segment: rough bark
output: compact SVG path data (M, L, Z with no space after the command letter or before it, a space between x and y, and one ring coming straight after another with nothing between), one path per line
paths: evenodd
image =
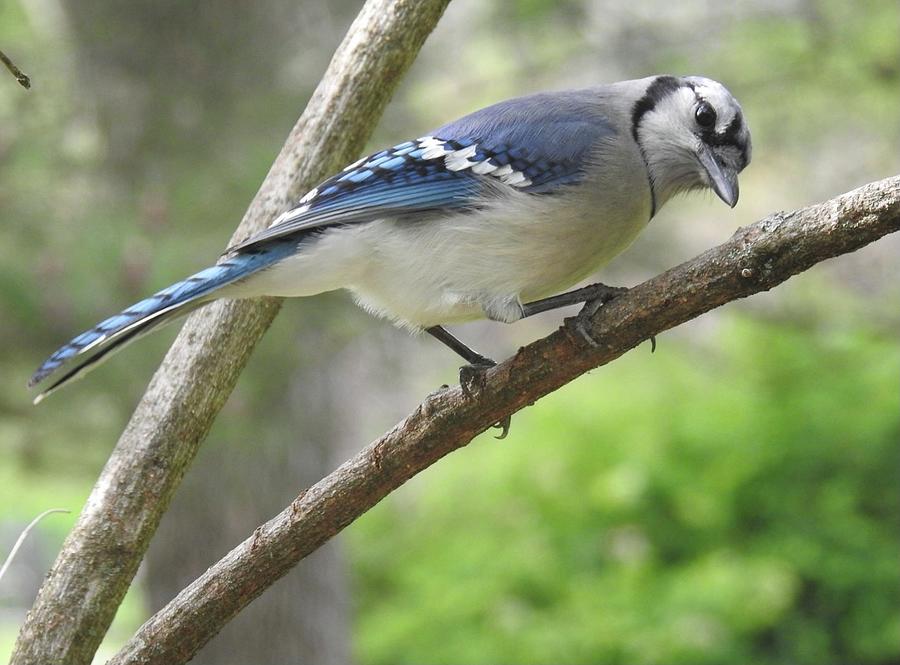
M279 299L222 302L203 309L189 319L155 375L100 476L73 531L69 535L20 632L11 664L89 664L127 589L176 488L235 383L252 350L279 310ZM357 156L396 87L450 0L368 0L338 49L328 69L233 236L233 243L262 229L303 192Z
M304 491L276 517L256 529L252 535L212 567L146 623L110 663L116 665L148 663L172 665L185 662L232 617L296 564L401 484L452 451L466 445L477 434L584 373L612 361L645 340L723 304L771 288L823 260L855 250L883 236L900 230L900 176L870 184L832 200L790 213L777 213L739 231L727 242L636 287L600 309L591 321L591 334L602 343L590 347L574 329L571 318L558 331L522 349L514 357L489 370L478 396L466 399L458 386L433 394L408 417L310 489Z

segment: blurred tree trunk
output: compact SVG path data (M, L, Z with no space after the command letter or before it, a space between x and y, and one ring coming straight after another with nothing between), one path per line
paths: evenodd
M334 383L328 379L328 369L322 361L294 364L290 382L272 404L264 404L240 387L222 413L222 424L217 426L175 498L147 554L144 582L152 612L157 611L210 565L294 496L297 489L311 485L338 465L333 444L341 436L334 426L341 421ZM269 592L260 597L199 652L191 662L213 665L254 663L264 653L266 663L306 663L318 665L341 665L350 662L349 607L345 572L340 540L333 541L301 564ZM228 430L241 430L237 420L245 418L274 426L246 439L229 435ZM298 325L295 338L305 341L318 335ZM332 328L328 325L317 332L321 335Z
M227 401L257 342L271 325L282 304L279 298L261 298L250 301L222 301L195 313L187 321L131 417L24 622L13 652L13 663L86 663L94 656L183 477ZM232 237L232 243L264 228L282 210L318 182L360 153L401 79L446 8L450 0L367 0L346 34ZM186 662L258 594L248 589L242 606L212 603L203 618L195 616L190 624L197 640L177 639L173 652L159 653L158 663ZM255 410L246 421L252 435L246 439L257 442L259 433L273 428ZM136 638L127 646L154 649L159 641ZM307 346L289 349L328 358L328 353ZM201 184L200 190L220 189L221 178ZM270 382L267 376L253 391L267 392ZM255 109L261 101L252 96L250 108ZM248 153L234 155L244 165ZM278 352L280 372L286 369ZM139 654L140 663L152 662Z
M311 2L305 7L289 0L269 0L251 5L234 0L209 6L141 0L124 10L114 0L64 1L85 95L81 96L101 132L106 149L105 169L117 178L122 197L151 203L165 214L168 200L193 156L213 154L217 143L260 144L259 128L275 127L273 151L282 143L284 129L275 124L272 104L260 103L250 114L242 110L242 100L289 97L293 109L305 88L311 91L360 3L350 0L333 3ZM327 385L309 385L325 372L320 357L307 360L290 353L277 359L284 378L291 377L291 384L278 390L259 388L272 373L253 366L222 414L221 425L176 496L147 555L140 580L146 592L149 609L155 611L297 492L297 488L313 483L336 466L330 443L335 441L336 397ZM252 663L263 653L271 663L303 662L321 665L349 663L348 600L340 543L334 541L232 623L195 658L196 663ZM298 73L302 88L275 85L298 43L307 44ZM267 430L252 437L240 425L251 420L267 423ZM314 325L321 330L331 329L330 313L319 308ZM191 243L198 226L184 230L186 243ZM223 238L233 229L233 218L222 224ZM137 295L150 285L131 285ZM240 194L235 216L247 198ZM248 179L255 187L257 173L248 173Z

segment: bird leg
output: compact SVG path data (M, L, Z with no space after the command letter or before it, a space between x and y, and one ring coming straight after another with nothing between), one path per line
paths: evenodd
M575 329L590 346L597 347L597 343L590 334L588 327L590 320L600 307L627 291L625 287L611 287L601 283L597 283L574 290L521 305L523 318L547 311L575 304L586 303L576 318ZM441 326L432 326L424 330L463 358L468 364L461 367L459 373L460 386L465 396L470 397L480 392L484 385L484 372L491 367L496 366L496 362L476 352ZM504 438L509 431L510 417L493 426L502 429L502 434L496 438ZM655 351L655 339L651 338L652 347Z
M611 287L598 283L522 305L523 318L573 304L586 303L577 318L576 329L592 347L597 345L587 330L586 324L602 305L628 290L623 287ZM459 378L464 395L470 397L481 390L484 382L483 372L496 365L495 361L476 352L440 325L426 328L426 332L445 345L469 363L460 368Z
M428 333L466 360L468 364L460 367L459 374L460 386L465 397L469 398L480 392L483 388L485 379L484 372L491 367L497 365L495 361L476 352L441 326L433 326L425 329ZM508 416L492 426L502 430L496 438L501 439L505 438L508 433L512 417Z
M598 343L591 334L589 327L591 319L602 306L627 291L625 287L610 287L601 283L597 283L565 293L547 298L525 305L526 315L550 310L572 304L583 302L584 306L575 318L574 329L585 341L590 347L597 347Z
M472 365L487 367L496 366L496 362L476 352L441 326L432 326L424 330L445 345Z
M602 306L629 290L624 287L611 287L598 282L575 290L522 305L524 317L574 304L585 303L583 308L576 317L574 326L576 331L591 347L597 347L598 343L593 337L589 330L590 320ZM650 336L651 353L656 351L656 337Z
M592 316L602 305L627 291L626 287L611 287L600 283L596 283L574 290L528 303L523 305L523 318L547 311L575 304L585 303L585 307L582 311L582 315L587 310L586 318Z

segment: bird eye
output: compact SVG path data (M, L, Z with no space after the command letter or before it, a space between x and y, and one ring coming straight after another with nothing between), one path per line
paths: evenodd
M716 112L710 104L706 102L701 102L698 106L695 112L695 118L698 125L704 128L710 128L714 126L717 118Z

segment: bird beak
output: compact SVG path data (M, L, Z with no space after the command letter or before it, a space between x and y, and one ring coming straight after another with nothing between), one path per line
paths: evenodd
M702 145L696 154L708 177L709 185L722 200L732 208L737 204L739 193L739 188L736 171L726 166L721 166L710 149L706 145Z

